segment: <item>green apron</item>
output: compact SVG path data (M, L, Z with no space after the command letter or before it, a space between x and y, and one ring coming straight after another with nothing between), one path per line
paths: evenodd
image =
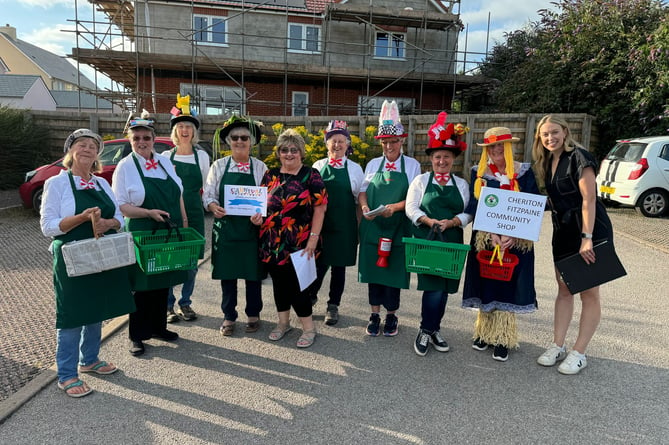
M365 283L375 283L397 288L409 289L409 274L406 270L405 263L405 249L402 238L410 235L410 222L404 211L394 213L389 219L379 215L371 221L363 218L360 225L360 236L359 281ZM405 200L409 185L408 178L405 173L404 156L400 155L402 172L383 172L384 162L380 164L379 169L374 175L367 190L368 205L370 209L374 209L381 205L398 202ZM375 265L378 258L378 243L380 236L392 239L391 253L388 259L388 267L384 268Z
M456 186L443 186L433 183L433 179L434 173L431 173L428 182L424 195L421 201L420 209L425 212L428 217L439 220L446 219L451 219L464 210L464 204L460 192ZM460 280L448 279L433 275L418 274L418 290L426 290L431 291L438 290L453 294L457 292ZM443 241L453 243L463 243L463 231L461 227L448 229L442 232ZM412 231L414 236L418 238L426 239L431 229L426 225L422 224L418 226L413 225Z
M99 322L135 311L135 306L130 286L129 275L129 267L123 267L97 273L76 277L68 277L61 249L63 244L70 241L87 239L94 236L91 221L86 221L65 234L56 237L52 243L54 284L56 300L56 328L61 329L73 328ZM107 219L114 218L115 208L113 201L105 192L93 189L83 190L76 189L71 172L68 173L75 201L75 215L89 208L97 206L101 211L101 217ZM113 229L106 234L115 233Z
M171 220L179 227L183 226L180 203L181 192L177 184L168 174L166 179L145 177L141 166L133 152L132 157L141 178L145 193L145 199L140 207L147 209L160 209L168 212ZM140 269L139 264L134 264L131 271L131 281L132 289L136 291L143 291L168 288L186 281L188 277L188 271L175 271L151 275L147 275ZM157 228L162 229L167 227L150 218L126 218L126 231L150 231ZM165 168L159 163L160 168Z
M259 256L259 227L253 224L248 216L226 216L215 219L212 231L212 278L224 280L242 279L254 281L262 280L264 275ZM230 156L219 185L219 199L220 203L225 203L225 185L238 185L255 186L252 158L249 160L250 168L250 174L228 171L233 158Z
M202 175L199 164L197 149L193 149L195 164L180 162L174 160L176 152L176 148L171 153L170 159L174 165L177 175L182 180L184 205L188 219L188 226L193 228L204 237L205 235L204 211L200 192L203 186L202 179ZM204 245L200 251L199 259L204 257Z
M323 226L321 231L323 244L322 252L319 259L327 266L351 266L356 264L358 237L357 231L358 227L356 212L356 203L352 193L350 179L348 172L346 159L343 169L335 169L327 163L320 171L328 193L328 207L325 214Z

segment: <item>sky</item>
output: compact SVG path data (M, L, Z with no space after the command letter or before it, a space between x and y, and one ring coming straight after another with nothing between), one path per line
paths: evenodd
M62 56L69 54L76 46L76 34L72 32L75 28L75 3L78 7L78 19L86 21L93 21L94 7L86 0L0 0L0 8L3 12L2 25L9 24L17 29L17 38ZM460 18L466 28L460 35L459 50L469 52L467 60L480 60L487 47L490 51L496 42L504 42L504 33L522 29L528 22L540 19L536 11L543 9L554 9L551 2L556 0L461 0L460 9ZM93 70L84 66L81 71L94 82ZM104 21L104 17L99 17L95 20ZM490 15L490 25L488 34L488 19ZM474 65L468 65L466 69L471 69ZM456 4L454 12L458 11Z

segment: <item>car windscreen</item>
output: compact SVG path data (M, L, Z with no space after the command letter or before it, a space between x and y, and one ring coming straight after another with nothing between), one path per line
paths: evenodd
M646 143L630 142L619 142L608 154L606 157L607 160L617 160L627 162L637 162L641 157L647 145Z
M104 147L99 157L100 162L102 166L115 165L122 159L124 155L123 153L125 146L130 144L124 142L120 142L118 143L105 143Z

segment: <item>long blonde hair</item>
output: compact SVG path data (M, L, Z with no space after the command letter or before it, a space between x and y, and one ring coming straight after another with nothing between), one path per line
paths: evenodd
M536 127L532 149L532 154L535 161L535 170L537 174L537 178L543 183L549 167L548 165L550 161L549 150L544 147L541 140L540 131L542 126L547 123L553 123L561 126L565 133L565 139L563 145L565 151L569 152L580 146L573 138L569 129L566 120L560 117L552 115L545 115L539 122Z
M485 186L486 182L483 178L488 168L488 145L482 148L481 158L478 165L477 176L474 189L474 194L477 199L480 198L481 188ZM504 154L506 173L510 180L514 179L515 175L515 165L513 157L512 141L504 141ZM515 191L519 191L518 185L518 181L513 181Z

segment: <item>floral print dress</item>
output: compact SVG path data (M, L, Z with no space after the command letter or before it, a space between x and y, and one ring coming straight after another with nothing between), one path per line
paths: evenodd
M260 256L262 262L281 266L289 263L290 254L306 247L311 231L311 225L315 207L327 204L327 192L323 181L318 171L312 168L304 166L294 175L280 172L280 167L267 170L260 185L268 187L268 200L267 215L260 229ZM320 251L321 240L316 251Z

